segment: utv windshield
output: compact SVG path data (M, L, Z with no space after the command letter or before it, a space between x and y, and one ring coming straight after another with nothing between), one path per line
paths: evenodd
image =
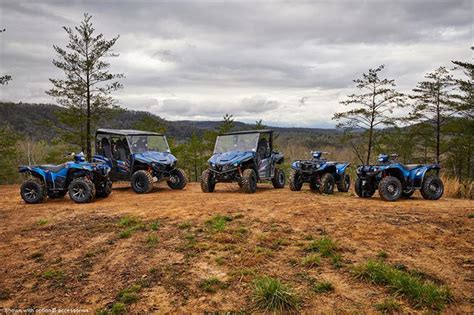
M259 133L250 133L248 134L238 134L226 135L218 136L216 142L214 150L214 154L216 153L220 153L232 151L256 151L259 138Z
M128 141L129 141L132 153L142 153L147 151L170 152L170 150L166 139L164 136L156 135L135 135L131 136L127 136Z

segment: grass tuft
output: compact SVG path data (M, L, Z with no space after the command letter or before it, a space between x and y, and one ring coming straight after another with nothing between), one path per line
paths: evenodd
M337 246L335 242L331 239L328 237L321 237L321 238L317 240L313 240L307 247L307 251L315 252L319 252L323 257L329 257L333 256L336 252L337 250Z
M182 230L191 228L192 226L191 222L187 221L185 222L181 222L183 223L178 224L178 228Z
M214 232L220 232L225 230L227 223L233 220L234 219L230 216L223 216L219 214L217 214L206 221L206 225Z
M393 298L388 298L379 303L375 304L375 309L384 314L388 314L399 313L401 310L401 306L399 302Z
M152 222L150 225L150 229L154 231L157 231L161 225L162 224L158 221L154 221L156 222Z
M330 282L324 281L326 282L318 282L313 284L312 287L311 287L314 292L319 293L326 293L334 291L334 287Z
M121 218L117 224L121 227L124 227L129 228L135 226L139 224L139 220L137 218L130 216L126 216L122 218Z
M122 303L127 305L130 304L137 302L139 298L139 293L141 289L141 286L137 284L133 285L133 286L123 289L119 292L117 296L117 300Z
M40 226L48 224L48 220L44 219L38 219L36 223Z
M302 265L305 267L313 268L321 265L321 258L319 254L315 253L313 253L308 255L302 259Z
M128 313L126 311L126 308L124 304L119 302L117 302L113 304L110 311L110 314L115 315L124 314Z
M254 280L253 301L255 308L263 311L278 312L289 312L296 311L298 304L298 299L291 289L285 285L280 280L267 276L265 276Z
M439 286L430 281L426 280L407 271L398 269L381 261L374 261L370 260L366 262L355 266L353 270L356 277L370 282L375 284L387 286L393 292L398 295L406 297L415 307L421 308L425 307L433 309L440 310L444 308L445 304L452 301L452 294L448 287L444 286Z
M129 238L132 234L134 230L133 228L129 228L125 230L120 232L119 234L119 238L125 239L123 238Z
M380 259L384 260L388 258L388 253L382 250L378 252L377 257Z
M211 277L206 279L205 279L200 282L199 287L204 291L210 293L214 293L218 291L220 289L224 289L228 287L228 285L216 277Z
M148 247L155 247L158 243L158 237L155 235L151 234L147 236L146 243Z

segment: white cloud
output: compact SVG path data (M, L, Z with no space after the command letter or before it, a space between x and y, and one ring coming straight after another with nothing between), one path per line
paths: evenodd
M386 64L385 76L395 79L401 91L409 91L424 74L441 65L450 66L450 60L465 60L471 57L473 16L472 1L431 2L428 7L425 1L401 2L318 2L314 3L292 2L249 3L237 2L106 2L60 1L0 3L1 17L7 32L0 34L0 72L13 75L13 81L0 89L0 99L27 102L55 102L43 92L50 87L48 79L62 75L50 62L55 57L52 44L65 46L67 38L62 26L73 26L79 22L84 12L91 12L96 29L108 38L121 34L114 49L121 56L110 59L112 71L125 74L124 89L115 94L120 104L127 108L150 111L169 119L219 119L224 113L231 113L239 120L252 122L258 119L284 126L333 126L332 115L343 108L339 103L352 89L352 81L369 68Z

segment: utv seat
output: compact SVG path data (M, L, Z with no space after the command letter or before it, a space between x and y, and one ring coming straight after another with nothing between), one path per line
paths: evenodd
M118 160L125 161L127 161L128 160L125 148L122 140L119 140L117 143L117 152Z
M65 168L65 165L63 164L61 165L40 165L39 168L56 173L61 171L61 170Z
M102 147L106 158L113 159L113 157L110 144L107 138L103 138L102 141Z
M405 169L410 170L412 170L423 166L424 165L416 164L407 164L409 165L404 165Z

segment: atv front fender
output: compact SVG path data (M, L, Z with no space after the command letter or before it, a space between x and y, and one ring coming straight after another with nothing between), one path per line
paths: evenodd
M300 161L295 161L291 163L291 168L298 171L300 170L300 166L299 165Z
M336 169L338 174L343 174L348 166L350 166L350 163L340 163L336 165Z

